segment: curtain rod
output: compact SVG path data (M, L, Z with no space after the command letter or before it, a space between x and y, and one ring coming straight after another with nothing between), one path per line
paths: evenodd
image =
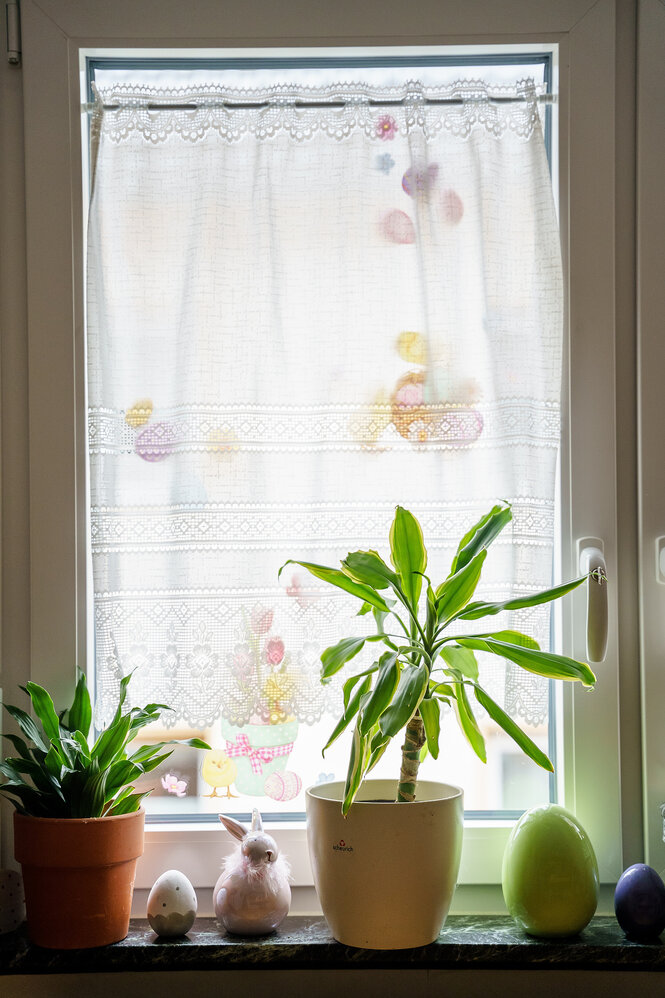
M309 109L342 108L355 105L380 108L387 107L399 107L407 103L406 99L388 100L377 101L369 99L365 101L333 101L307 102L303 101L281 102L212 102L204 104L188 103L149 103L144 105L136 104L102 104L103 109L113 111L131 107L139 108L150 111L165 110L197 110L204 107L214 109L262 109L270 107L293 107L297 109ZM429 98L416 102L425 105L453 105L462 106L473 101L456 98L437 99ZM526 101L526 97L486 97L483 101L500 104L520 103ZM552 104L557 99L555 94L544 94L535 97L539 103ZM88 113L93 112L98 105L94 103L82 104L82 110Z

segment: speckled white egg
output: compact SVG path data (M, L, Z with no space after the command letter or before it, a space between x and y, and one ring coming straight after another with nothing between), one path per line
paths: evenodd
M196 894L192 885L186 876L178 870L169 870L162 874L155 882L149 894L147 905L147 916L150 926L161 937L176 937L186 934L191 928L196 916L198 904Z

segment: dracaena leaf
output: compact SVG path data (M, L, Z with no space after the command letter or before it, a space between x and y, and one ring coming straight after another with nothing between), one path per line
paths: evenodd
M357 725L354 729L342 807L342 813L346 815L355 798L371 758L370 742L368 737L361 735Z
M465 607L475 591L481 574L483 565L487 555L486 549L482 549L465 565L438 587L435 594L436 598L436 613L438 625L443 625Z
M550 760L502 708L480 687L476 685L473 690L477 700L495 722L512 738L525 754L545 770L552 772L553 766Z
M45 752L48 751L48 747L44 741L42 734L32 718L23 709L10 705L4 705L7 712L12 716L19 726L24 735L36 745L41 750Z
M405 665L402 670L399 683L391 704L383 713L379 720L379 727L383 734L392 737L404 728L418 707L424 695L428 685L428 672L425 664L421 663L417 666Z
M457 642L464 647L487 651L506 658L528 671L546 678L580 682L587 687L592 687L597 679L587 664L564 656L535 650L512 644L486 636L480 639L469 636L456 636Z
M441 657L451 669L455 670L462 675L477 681L478 675L478 663L472 650L455 645L445 645L440 652Z
M341 639L337 644L324 650L321 655L321 679L324 681L329 679L334 675L363 648L366 642L374 642L382 639L380 635L372 635L368 637L350 637Z
M512 518L512 512L510 504L497 504L468 530L460 542L451 567L451 576L455 574L475 557L482 550L487 548Z
M392 562L402 581L402 589L413 611L416 613L422 587L422 577L427 565L427 553L425 548L422 530L416 517L403 507L398 505L389 535Z
M391 702L399 681L400 671L396 654L388 651L379 659L379 667L375 683L370 696L363 708L359 723L359 728L362 735L367 735L375 725L383 712Z
M39 720L48 739L52 740L59 740L60 734L60 726L59 719L54 707L51 697L44 688L32 682L27 682L25 689L31 699L34 711Z
M107 767L122 754L129 737L132 718L130 714L125 714L103 731L97 740L91 752L92 757L97 760L100 769Z
M133 813L139 810L142 800L148 796L150 791L142 793L131 793L124 796L115 803L105 814L111 816L115 815Z
M308 570L312 575L357 597L384 612L390 612L390 606L374 589L369 586L356 582L340 570L322 566L312 563L289 560L280 569L279 576L287 564L296 564Z
M358 682L362 679L375 673L378 671L378 662L374 662L372 666L360 673L350 677L344 684L343 689L343 700L344 712L347 709L351 695Z
M587 575L577 579L550 589L541 591L527 596L496 603L486 602L477 602L470 604L458 615L460 619L478 619L485 616L494 615L504 611L511 611L541 605L560 598L577 588L586 581Z
M341 564L345 574L349 575L354 581L368 585L376 590L382 590L399 584L399 580L396 574L381 558L375 550L350 552Z
M482 762L486 762L486 751L485 742L469 703L463 682L454 686L454 698L453 702L460 728L473 750Z
M440 704L438 700L430 697L423 699L420 703L419 710L423 720L427 742L427 749L434 759L438 759L439 749L440 721Z
M371 676L368 675L356 690L342 716L335 727L323 749L322 754L334 743L339 736L348 726L351 721L356 715L360 709L362 698L367 694L371 687Z
M78 680L75 691L74 699L68 713L67 727L72 731L80 731L86 739L89 733L92 719L92 709L88 690L85 675L81 673Z

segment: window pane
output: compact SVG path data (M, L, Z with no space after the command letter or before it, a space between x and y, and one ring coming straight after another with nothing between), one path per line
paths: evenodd
M353 600L328 590L300 568L289 566L278 583L277 570L289 558L334 565L353 548L375 548L384 553L395 504L410 507L423 523L434 584L446 577L458 538L499 498L512 501L515 520L489 556L477 597L501 600L551 584L561 351L561 298L559 250L546 157L534 97L506 106L477 86L448 91L367 81L356 106L322 111L284 108L228 110L214 85L194 91L203 108L152 110L146 103L182 101L183 91L167 96L124 83L102 94L112 109L94 118L94 190L90 217L88 294L91 508L99 716L110 713L120 677L135 667L132 698L171 703L177 737L202 731L215 749L204 761L180 750L169 762L152 809L218 812L218 795L232 793L224 810L302 812L302 787L326 775L344 776L347 746L342 742L321 759L320 750L338 709L340 683L318 684L319 653L347 634L368 633L367 618L354 618ZM467 787L466 807L477 810L526 806L547 793L547 776L516 777L509 746L493 751L487 771L477 770L450 717L437 775ZM512 714L530 723L547 746L548 684L490 657L480 665L487 690ZM547 647L550 625L548 607L492 619L491 627L521 626ZM367 106L367 97L406 100L389 110ZM425 104L438 94L451 104Z

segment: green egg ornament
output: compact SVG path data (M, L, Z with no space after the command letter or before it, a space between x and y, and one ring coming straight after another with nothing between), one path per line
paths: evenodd
M523 931L537 937L565 937L577 934L586 926L596 911L599 895L599 878L597 861L589 837L574 815L558 804L547 804L528 809L517 822L508 841L503 859L502 882L504 898L509 912Z

